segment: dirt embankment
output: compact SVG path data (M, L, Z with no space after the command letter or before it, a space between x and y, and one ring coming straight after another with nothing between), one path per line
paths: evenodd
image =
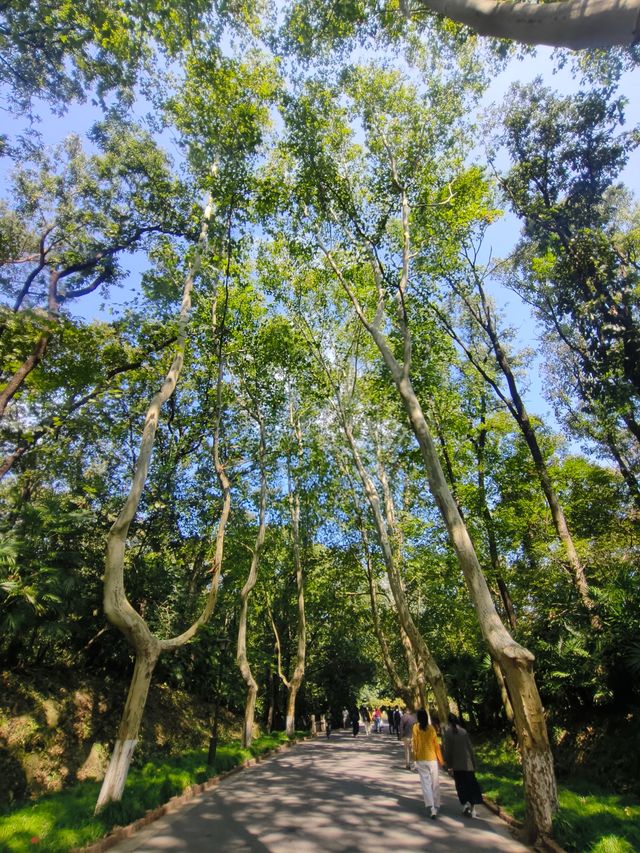
M71 671L40 671L25 673L3 673L0 678L0 806L56 790L83 779L102 779L126 696L128 684L122 682L93 678ZM210 705L165 685L155 684L150 690L141 732L134 759L137 764L160 752L171 754L193 748L206 748L211 727L212 709Z
M640 709L635 709L624 714L608 715L596 712L588 721L575 724L570 728L553 727L553 735L556 770L559 778L569 775L582 777L586 782L594 782L604 789L640 795Z

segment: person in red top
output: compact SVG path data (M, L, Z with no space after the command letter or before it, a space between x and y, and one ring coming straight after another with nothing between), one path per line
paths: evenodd
M379 733L383 730L381 725L382 721L382 716L379 708L376 707L373 713L374 732Z
M413 726L412 735L412 744L415 763L419 774L425 805L430 811L431 820L436 818L440 807L440 792L439 769L444 763L434 726L429 724L427 712L420 708L417 712L417 724Z

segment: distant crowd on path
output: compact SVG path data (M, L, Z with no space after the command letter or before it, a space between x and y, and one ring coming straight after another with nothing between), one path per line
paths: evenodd
M342 728L352 727L354 737L358 735L361 726L363 726L366 735L372 733L382 733L384 722L383 711L386 715L389 734L396 734L400 740L400 728L402 713L398 707L383 708L375 707L372 711L364 704L359 707L355 706L350 710L343 708L342 715Z
M436 819L441 805L440 782L440 770L446 767L453 776L457 794L464 815L476 818L476 805L482 803L482 793L476 777L477 764L475 754L468 734L455 714L449 713L446 726L442 732L442 746L439 742L440 722L435 714L431 714L431 722L426 710L422 708L415 711L408 706L402 714L399 707L375 708L372 713L364 704L359 707L354 706L350 711L345 707L342 712L343 729L351 723L353 738L359 734L361 722L367 737L371 731L381 734L383 723L382 711L386 712L389 735L395 735L403 742L405 768L418 772L425 805L432 820Z

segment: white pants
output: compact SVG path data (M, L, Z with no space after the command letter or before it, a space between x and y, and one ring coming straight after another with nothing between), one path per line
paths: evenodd
M429 808L431 807L440 808L440 790L438 761L416 761L416 766L419 774L425 805Z

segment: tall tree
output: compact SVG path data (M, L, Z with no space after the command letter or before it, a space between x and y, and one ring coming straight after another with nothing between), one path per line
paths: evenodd
M539 442L535 425L528 413L505 344L505 334L500 333L493 305L485 290L484 275L477 262L477 251L471 252L464 250L469 262L469 283L454 276L448 276L448 284L459 299L469 320L483 335L485 345L492 354L497 371L492 370L486 363L486 353L484 349L478 351L473 342L464 340L463 333L455 329L449 318L447 309L435 309L441 321L451 336L461 347L472 364L506 407L521 431L530 451L539 481L549 507L557 535L565 550L567 563L577 595L588 614L593 629L598 630L602 627L589 587L588 579L568 526L564 511L553 483ZM501 374L508 389L503 389L496 374ZM470 290L470 286L476 290L475 296Z
M476 170L462 169L459 147L454 157L450 151L453 140L460 144L455 121L461 105L442 82L433 77L427 91L418 96L412 86L397 75L375 69L355 69L345 78L346 88L365 132L367 160L349 133L345 111L327 89L317 86L298 101L289 121L291 146L301 160L299 189L308 226L327 263L379 351L402 402L419 446L431 490L440 510L474 604L485 640L505 675L514 708L516 730L522 753L528 822L532 835L549 833L557 806L555 776L543 709L533 673L533 655L513 639L499 617L467 529L445 479L425 415L411 381L412 351L410 286L412 266L421 262L424 269L434 269L455 261L460 240L475 220L488 215L484 198L485 190ZM332 228L341 235L337 245Z
M115 747L97 804L98 810L107 802L121 797L155 663L162 651L176 648L190 640L207 620L214 609L221 568L219 563L213 563L206 602L201 613L184 632L169 639L160 639L150 631L145 620L128 601L124 587L124 568L128 530L135 516L147 478L161 407L171 398L183 367L195 277L206 259L209 228L215 196L217 232L222 234L217 259L213 264L214 294L217 290L221 266L226 291L228 287L233 250L232 233L233 217L245 209L252 168L268 120L267 103L255 105L247 90L252 83L262 82L264 94L273 92L273 77L259 61L242 63L221 59L215 51L211 55L198 57L188 68L189 78L180 99L169 102L166 107L181 131L187 135L190 165L209 191L198 242L185 279L178 323L178 336L175 357L163 384L152 400L147 412L139 452L125 502L108 536L104 595L106 616L120 629L136 651L136 664ZM228 510L227 482L219 464L219 455L215 449L216 467L225 499L220 523L225 523ZM206 98L214 93L218 96L214 108Z
M555 353L565 353L565 372L573 374L575 387L594 417L603 419L601 434L604 446L615 444L615 433L622 429L640 447L640 374L640 333L637 316L637 230L631 220L624 223L619 215L621 190L613 184L638 141L636 133L617 132L623 115L624 102L607 91L593 91L562 99L537 82L528 87L514 87L504 114L505 128L501 138L514 164L502 182L513 209L524 220L524 232L514 258L515 275L508 276L509 283L533 307L550 341L559 342Z
M201 257L206 248L209 223L212 210L212 203L210 195L204 211L202 227L194 261L186 276L179 319L179 329L175 355L161 388L153 398L147 411L139 452L127 500L109 532L105 567L104 608L108 619L120 629L136 652L135 667L111 759L96 806L97 811L111 801L121 799L137 737L151 678L160 652L177 648L192 638L202 623L206 622L214 608L221 566L213 565L210 590L204 609L196 621L183 633L170 639L158 639L149 629L144 619L129 603L124 588L124 566L127 535L139 504L147 477L161 407L173 394L183 366L194 280L201 263Z
M300 526L301 514L301 497L302 487L301 468L303 461L303 440L299 409L293 396L293 388L289 393L289 414L290 442L294 444L296 453L287 455L287 467L288 499L291 524L291 545L295 569L297 610L296 633L296 651L291 678L285 681L288 690L285 728L287 735L293 736L295 728L295 711L296 699L304 678L306 655L306 620L304 590L303 545Z

